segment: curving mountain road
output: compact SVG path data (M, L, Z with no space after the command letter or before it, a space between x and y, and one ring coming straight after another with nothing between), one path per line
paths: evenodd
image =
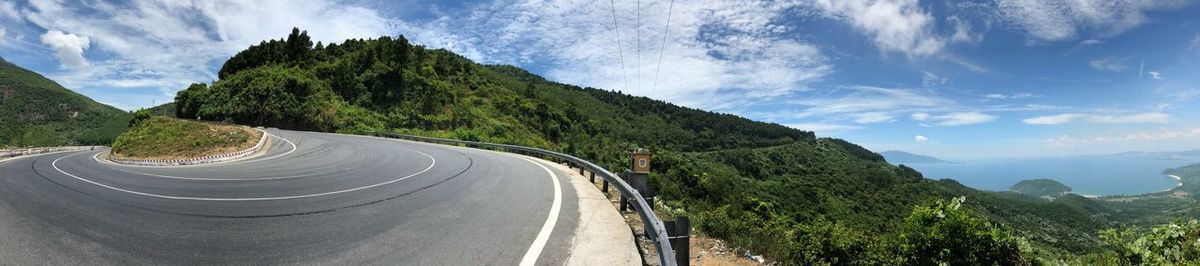
M274 141L264 154L251 159L213 165L174 167L141 167L117 165L94 159L105 150L59 153L17 158L0 163L0 264L324 264L463 265L531 263L560 264L567 262L579 213L575 191L567 182L570 175L541 161L510 154L464 148L368 137L276 130L269 130Z

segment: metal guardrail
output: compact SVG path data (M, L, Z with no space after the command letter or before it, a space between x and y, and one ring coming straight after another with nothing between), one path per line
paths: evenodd
M372 134L376 136L433 143L448 144L461 144L473 147L499 149L516 153L549 157L565 161L582 168L586 168L590 172L598 175L608 182L616 185L617 190L623 195L633 201L634 208L638 213L646 228L654 229L646 231L654 235L648 237L653 241L658 252L661 265L666 266L676 266L674 251L669 240L668 232L663 223L655 214L652 208L639 192L615 174L593 163L567 154L536 148L513 145L447 139L389 133L381 133L377 132Z
M98 146L59 146L57 147L38 147L30 148L8 149L0 149L0 159L20 156L63 151L70 151L91 150Z

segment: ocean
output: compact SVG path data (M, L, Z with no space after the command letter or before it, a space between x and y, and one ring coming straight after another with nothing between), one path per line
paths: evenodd
M1129 195L1162 191L1175 187L1178 183L1175 179L1164 174L1164 170L1200 162L1195 159L1157 158L1138 156L1087 156L1082 157L1035 159L1019 159L971 161L955 163L927 163L905 164L923 173L926 178L937 179L953 179L967 186L983 190L1004 191L1017 182L1028 179L1053 179L1072 188L1072 193L1083 195L1103 196L1108 195Z

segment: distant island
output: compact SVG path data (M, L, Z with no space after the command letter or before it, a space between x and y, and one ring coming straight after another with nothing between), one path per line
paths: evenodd
M902 151L896 151L892 150L879 153L889 162L895 164L931 163L952 163L952 162L939 159L931 156L915 154Z
M1047 197L1052 198L1060 196L1070 192L1071 188L1057 181L1049 179L1032 179L1028 180L1023 180L1015 184L1009 188L1009 191L1020 194L1036 197Z

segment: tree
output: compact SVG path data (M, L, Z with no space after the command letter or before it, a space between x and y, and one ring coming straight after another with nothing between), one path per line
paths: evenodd
M146 120L152 117L153 115L149 110L145 109L140 109L133 113L134 115L132 119L131 119L129 123L129 127L133 127L142 121Z
M1022 239L1013 236L1008 232L961 207L966 197L957 197L947 202L939 200L929 206L919 206L906 218L894 240L894 250L904 264L915 265L1025 265L1030 263L1022 254L1021 249Z

